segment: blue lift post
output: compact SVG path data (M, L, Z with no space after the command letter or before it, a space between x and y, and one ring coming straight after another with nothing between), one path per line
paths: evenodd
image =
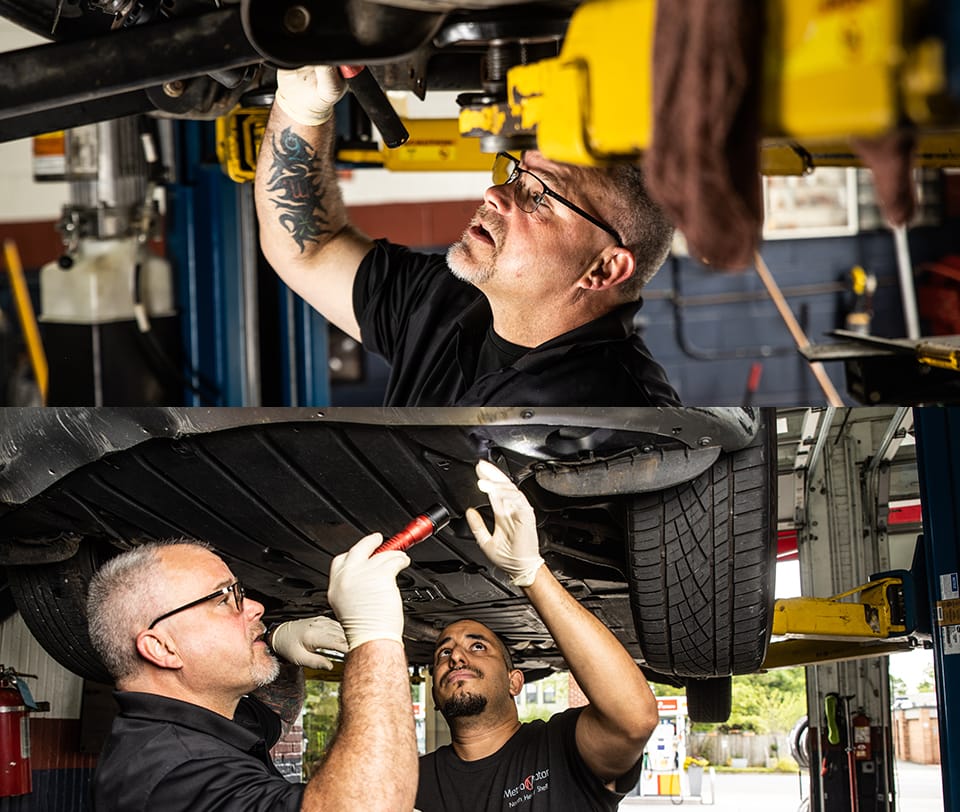
M945 812L960 812L960 595L957 590L960 571L960 407L923 407L914 409L919 479L923 519L923 540L932 613L931 623L936 681L944 808Z
M260 328L247 322L250 316L244 302L241 253L256 245L243 230L256 228L255 222L246 222L241 203L242 188L224 173L215 157L215 131L211 122L185 121L175 123L177 135L177 181L169 186L170 210L167 241L176 269L177 293L184 353L189 370L194 370L216 386L216 397L185 391L185 402L192 405L242 406L258 405L260 392L248 394L246 331ZM280 363L283 369L281 403L287 406L327 406L330 401L327 325L323 318L291 292L271 273L273 283L279 285Z
M238 284L238 205L235 185L225 176L216 162L210 163L206 156L212 153L212 128L206 122L177 122L177 181L169 186L170 213L167 240L176 269L177 293L184 353L189 368L203 375L215 385L220 395L213 401L194 392L185 392L186 402L195 405L243 405L241 395L242 369L239 310L230 291Z

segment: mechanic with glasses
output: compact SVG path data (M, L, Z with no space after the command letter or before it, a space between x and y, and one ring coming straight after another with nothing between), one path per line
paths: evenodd
M394 551L371 555L383 539L378 532L362 539L332 562L327 598L340 623L324 616L284 622L268 631L261 620L265 607L247 594L226 563L204 543L184 539L143 544L108 560L90 581L87 612L91 640L116 683L119 712L99 760L92 788L94 809L100 812L239 810L302 810L306 812L369 809L412 809L417 778L417 750L411 709L406 657L402 643L403 609L395 577L410 561L405 553ZM281 720L292 725L304 700L303 666L330 670L335 653L345 654L340 700L341 712L337 736L307 784L289 782L276 768L268 752L282 734Z
M333 107L343 94L343 81L336 67L306 67L293 71L279 70L277 95L264 135L257 168L256 199L263 253L282 279L321 314L391 365L383 403L398 406L552 405L557 406L679 405L679 398L637 331L642 289L668 255L674 229L647 194L639 168L627 164L600 170L553 162L534 150L519 156L504 152L493 158L493 182L467 229L446 255L419 253L383 240L372 241L349 222L336 177L333 156Z

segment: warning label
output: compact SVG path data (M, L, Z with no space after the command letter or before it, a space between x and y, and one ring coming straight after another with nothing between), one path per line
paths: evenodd
M955 625L941 627L942 649L944 655L951 654L960 654L960 625Z
M947 600L960 598L960 590L958 590L958 575L955 571L954 573L946 573L940 575L940 579L941 599Z

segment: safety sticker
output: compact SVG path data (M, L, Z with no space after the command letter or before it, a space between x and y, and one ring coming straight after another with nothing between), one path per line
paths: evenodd
M960 598L960 590L958 590L958 574L954 572L952 573L945 573L940 575L941 599L946 600Z
M960 599L940 601L936 602L938 626L960 625Z
M941 627L942 650L944 655L951 654L960 654L960 626L955 625Z

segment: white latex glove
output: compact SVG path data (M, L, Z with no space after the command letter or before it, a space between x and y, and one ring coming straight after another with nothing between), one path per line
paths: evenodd
M344 79L337 68L333 66L306 66L293 70L277 69L278 88L275 97L276 104L294 121L305 126L317 126L332 118L334 105L342 98L346 91Z
M319 651L324 650L336 651L345 654L348 649L344 630L338 622L329 618L319 616L312 618L283 622L273 630L269 642L270 648L288 662L298 665L312 668L329 670L333 668L333 662Z
M479 513L474 508L468 508L464 516L480 547L491 563L508 573L514 585L525 587L532 585L539 569L545 562L540 555L535 514L527 499L506 474L491 463L482 460L477 463L478 488L488 495L495 519L495 529L491 535Z
M409 557L402 551L389 551L370 556L383 540L382 534L376 533L360 539L351 549L335 558L332 563L327 598L343 627L350 651L371 640L388 639L401 642L404 623L402 601L396 582L396 575L410 563Z

